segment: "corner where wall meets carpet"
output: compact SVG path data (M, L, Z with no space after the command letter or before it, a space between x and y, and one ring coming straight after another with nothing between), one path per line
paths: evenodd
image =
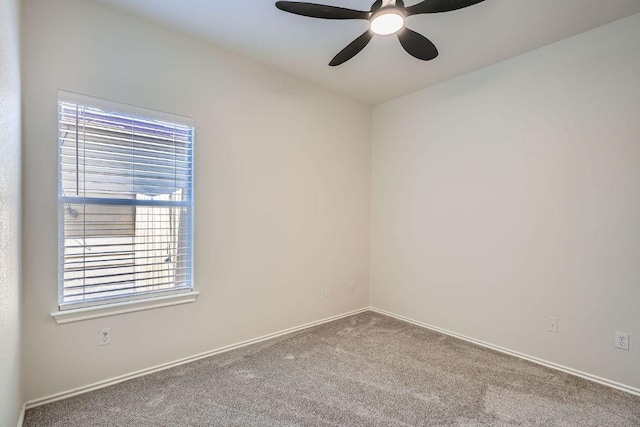
M356 315L210 357L60 401L27 410L23 426L400 426L553 426L640 426L640 397L636 396L367 310Z

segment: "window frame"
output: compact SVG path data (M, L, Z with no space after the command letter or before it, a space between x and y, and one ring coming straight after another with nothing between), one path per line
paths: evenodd
M58 250L58 282L57 291L58 311L52 313L52 317L59 323L64 323L79 320L173 305L194 302L199 293L195 291L194 276L194 221L195 199L194 188L195 166L195 121L191 118L75 93L59 90L57 102L57 159ZM138 293L134 291L124 295L95 298L78 302L64 302L65 277L64 279L65 261L65 210L64 205L70 197L62 195L62 170L60 134L60 103L71 103L79 106L95 108L137 118L159 121L191 128L190 148L189 179L187 190L189 192L187 200L179 203L187 210L187 220L186 235L188 240L186 252L188 260L186 268L186 278L187 286L175 289L152 290ZM100 204L108 206L115 206L112 199L105 198ZM134 207L138 205L134 199L130 205ZM145 205L156 205L148 201ZM85 197L78 197L79 201Z

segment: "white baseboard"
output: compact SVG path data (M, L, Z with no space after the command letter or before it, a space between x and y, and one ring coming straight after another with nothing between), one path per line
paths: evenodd
M640 396L640 389L541 359L453 332L393 313L373 307L367 307L360 309L305 324L262 336L181 359L116 377L26 402L21 411L17 427L21 427L24 419L25 410L113 385L135 378L175 367L201 359L281 336L368 311L374 312L391 317L428 329L441 333L506 354L573 375L635 395Z
M17 427L22 427L23 425L25 414L26 409L26 405L22 405L18 420Z
M535 357L466 336L453 332L393 313L373 307L369 307L369 310L384 315L391 317L437 332L441 333L484 347L506 354L513 356L541 365L592 381L619 390L635 395L640 396L640 389L584 372Z
M366 307L360 309L312 322L241 342L177 360L116 377L48 396L32 400L25 403L21 416L19 427L21 426L25 410L92 391L120 383L128 380L175 367L201 359L236 349L295 332L303 330L329 322L361 313L370 310Z

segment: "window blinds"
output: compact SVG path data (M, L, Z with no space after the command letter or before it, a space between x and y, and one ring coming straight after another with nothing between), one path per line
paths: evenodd
M192 290L193 151L193 126L154 118L155 112L149 111L143 115L118 112L118 107L110 108L60 100L59 105L59 259L59 309L88 306Z

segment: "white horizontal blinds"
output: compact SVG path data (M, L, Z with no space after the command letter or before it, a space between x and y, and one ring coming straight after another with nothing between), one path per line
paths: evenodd
M61 214L60 252L60 307L69 308L147 296L152 293L168 293L192 289L192 193L193 127L71 102L59 101L59 195Z

